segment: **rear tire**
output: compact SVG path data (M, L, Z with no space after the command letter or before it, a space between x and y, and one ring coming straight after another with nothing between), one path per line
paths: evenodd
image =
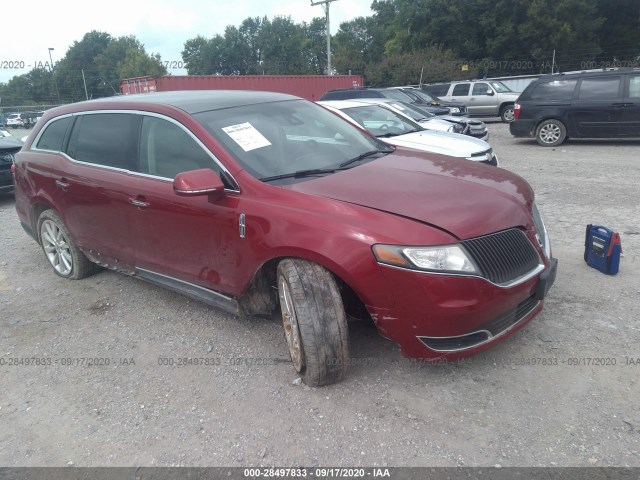
M278 290L286 339L294 367L306 385L316 387L336 383L343 379L347 370L349 358L349 348L347 322L344 308L337 284L331 273L317 264L302 259L285 259L279 263L277 271Z
M75 244L71 238L69 232L57 213L52 210L47 210L42 213L38 219L38 237L46 257L51 265L55 273L64 278L76 280L84 278L94 274L98 271L98 266L91 262L80 250Z
M502 122L507 123L511 123L515 118L514 109L514 105L512 104L501 106L500 115Z
M566 139L566 128L561 121L554 119L549 119L540 123L536 129L535 137L538 144L547 147L554 147L563 143Z

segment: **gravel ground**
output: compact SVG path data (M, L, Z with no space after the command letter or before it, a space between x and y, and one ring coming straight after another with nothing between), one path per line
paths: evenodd
M20 228L11 195L0 199L0 465L13 466L172 466L320 465L371 466L640 466L640 257L639 141L573 141L554 149L538 147L533 141L512 139L505 124L490 123L491 140L503 167L524 176L533 186L560 262L557 282L547 298L544 311L520 333L490 351L457 365L424 366L403 359L394 344L379 337L370 324L351 323L352 355L358 359L344 382L316 390L296 383L278 318L239 319L161 288L109 271L75 283L54 276L38 246ZM587 223L606 224L621 232L624 252L620 273L612 278L587 267L582 260L584 228ZM159 366L182 357L206 358L210 365ZM10 365L11 358L42 358L51 365ZM547 364L526 364L526 358L545 359Z

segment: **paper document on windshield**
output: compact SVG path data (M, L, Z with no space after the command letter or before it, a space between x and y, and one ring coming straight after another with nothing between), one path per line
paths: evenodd
M271 143L252 125L248 122L221 128L229 136L246 152L271 145Z

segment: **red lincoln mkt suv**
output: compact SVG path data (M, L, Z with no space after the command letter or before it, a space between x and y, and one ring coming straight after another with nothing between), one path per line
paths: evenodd
M234 91L186 91L124 96L72 104L47 111L14 159L16 209L23 227L41 246L56 275L70 279L84 278L104 267L147 280L240 315L270 314L279 306L293 366L308 385L319 386L342 380L349 362L348 316L371 318L381 335L397 343L405 356L418 359L455 359L485 350L521 328L541 311L545 295L555 279L557 261L552 258L549 239L527 181L502 169L439 155L392 147L311 102L286 94Z

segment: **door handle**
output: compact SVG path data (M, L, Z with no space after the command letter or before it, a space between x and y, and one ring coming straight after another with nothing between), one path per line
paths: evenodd
M131 198L130 200L129 198L129 203L134 206L136 206L140 208L146 208L150 206L150 204L151 203L140 200Z
M626 103L622 102L624 103L614 103L611 105L619 108L623 108L630 107L634 105L633 103Z
M57 187L64 191L67 191L70 185L67 183L60 180L55 180L55 183L56 187Z

